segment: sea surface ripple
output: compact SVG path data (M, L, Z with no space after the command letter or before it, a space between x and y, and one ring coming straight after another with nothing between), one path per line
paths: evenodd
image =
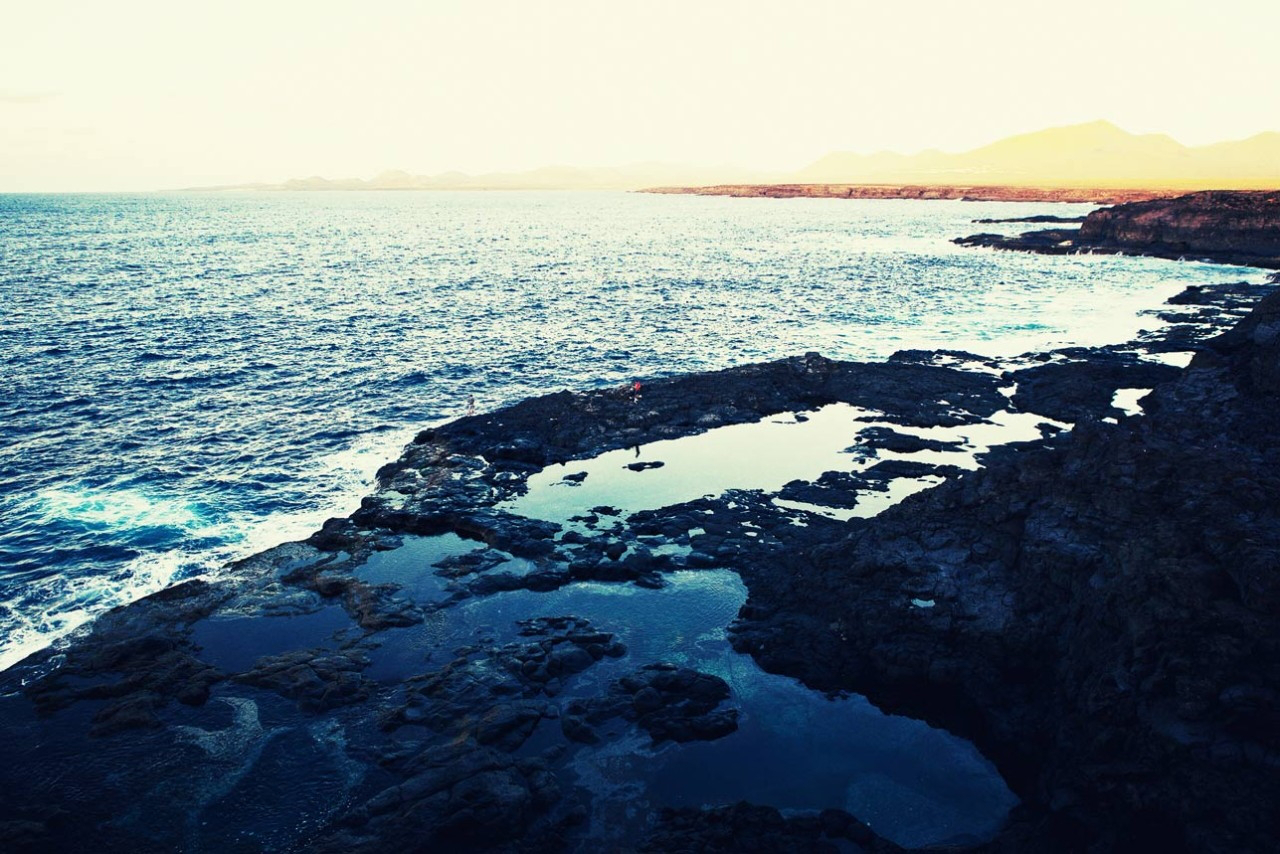
M1037 256L959 249L948 238L973 232L971 218L1089 210L1085 206L912 201L754 200L613 193L348 193L298 193L0 196L0 366L0 669L59 638L100 612L278 542L304 537L326 517L353 511L374 473L421 427L462 415L470 394L483 409L561 388L584 388L819 351L830 357L872 359L905 347L958 346L998 356L1057 343L1118 341L1152 319L1136 316L1187 284L1240 279L1227 268L1133 258Z

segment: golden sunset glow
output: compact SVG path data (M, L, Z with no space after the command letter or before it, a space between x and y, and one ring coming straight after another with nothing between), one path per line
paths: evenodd
M310 175L369 177L392 168L416 174L525 170L549 165L604 166L657 161L794 174L833 152L963 152L1015 134L1105 119L1134 134L1166 134L1188 147L1244 139L1280 128L1272 33L1280 31L1280 6L1273 3L1082 2L1071 5L929 2L695 3L503 2L228 2L196 6L144 0L107 4L55 0L8 5L0 17L0 191L145 189L286 179Z

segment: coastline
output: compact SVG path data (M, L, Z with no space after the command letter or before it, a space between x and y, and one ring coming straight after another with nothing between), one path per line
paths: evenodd
M418 835L483 847L556 851L581 837L583 809L556 781L570 759L609 743L608 720L631 720L658 741L720 739L738 726L734 700L711 674L634 662L609 626L579 617L522 625L523 647L481 636L452 661L412 665L387 654L419 627L508 592L538 597L585 583L661 591L691 573L737 572L749 590L730 640L770 670L793 675L822 690L872 690L882 705L948 724L987 751L1027 806L999 839L1020 839L1056 809L1037 795L1036 756L1025 757L984 721L971 697L958 720L928 695L965 671L957 663L931 677L927 692L908 690L909 679L883 680L830 643L856 636L829 630L823 585L796 588L811 566L827 567L832 582L846 575L830 563L851 531L864 538L950 493L1005 474L964 474L959 467L895 457L947 452L956 440L931 438L938 429L965 429L989 419L1013 401L1021 411L1083 424L1085 436L1132 432L1133 422L1116 402L1116 391L1176 381L1184 372L1137 355L1206 350L1205 337L1233 323L1267 288L1222 286L1185 294L1169 312L1170 327L1127 345L1052 353L1004 366L968 353L903 352L883 363L844 363L810 356L647 382L640 402L619 391L561 392L422 431L400 459L379 470L379 489L349 518L331 520L305 543L285 544L241 562L225 582L189 582L108 614L64 654L39 654L7 675L0 718L33 741L16 740L6 764L15 770L41 760L38 745L112 745L112 761L71 772L71 780L120 773L143 758L213 769L221 759L182 748L181 732L222 732L230 708L249 749L283 727L341 726L375 761L339 797L337 810L316 818L324 833L306 839L317 850L372 850ZM697 435L835 404L874 410L883 426L847 428L874 463L857 476L787 484L777 495L814 508L864 500L900 481L954 484L886 510L887 516L846 521L773 503L768 495L743 491L622 515L600 505L569 527L516 515L509 510L536 472L608 451ZM727 810L660 812L647 843L654 851L704 838L710 822L730 822L739 833L767 834L780 849L824 836L847 839L871 850L898 850L848 813L829 808L819 824L784 819L768 805ZM29 789L21 779L5 781L16 798L0 820L18 851L25 837L37 848L76 832L119 797L149 803L150 780L126 773L100 807L81 802L67 789ZM405 575L399 583L365 577L369 567L441 535L474 544L443 564L425 595ZM1052 427L1033 440L982 449L987 470L1005 472L1058 450ZM601 693L567 703L554 700L561 689L610 662L633 668ZM891 613L931 617L909 636L955 619L937 589L908 580L904 589L935 606L894 607ZM105 849L137 845L139 827L113 821ZM351 761L346 751L325 749L308 760L318 767ZM169 839L187 832L177 817L145 831ZM205 791L172 806L202 811L213 802ZM534 756L520 750L535 734L550 748ZM238 635L258 639L254 656L239 652ZM60 802L60 817L41 817L40 803ZM661 473L647 461L622 477ZM372 674L409 667L391 683ZM245 754L244 773L268 774Z
M113 334L96 324L87 338L60 310L78 293L69 281L28 293L36 301L8 342L26 353L10 374L40 397L71 404L60 416L78 427L56 439L60 419L40 416L30 394L14 398L6 436L32 429L35 443L12 446L3 490L14 504L1 544L41 578L2 585L0 623L6 651L63 630L66 615L91 616L164 585L216 567L281 539L305 536L311 529L271 537L277 502L302 511L332 507L310 525L355 509L377 470L422 426L465 413L466 384L484 409L561 388L621 383L625 378L770 360L813 349L846 359L879 359L904 346L1011 352L1068 340L1102 344L1136 332L1138 310L1192 282L1225 280L1211 268L1186 264L1162 282L1161 262L1082 263L960 251L946 243L976 214L1002 216L1009 206L994 202L977 212L951 203L892 204L853 214L887 224L918 217L941 222L926 243L878 243L865 255L842 206L816 205L784 216L823 248L816 256L798 241L774 239L781 208L760 203L750 212L729 200L689 206L673 198L606 193L514 198L385 195L237 199L227 198L42 200L23 220L38 250L27 253L31 272L17 281L36 282L36 266L67 272L92 267L105 274L144 250L150 229L178 216L211 226L218 258L228 258L227 298L252 300L253 282L292 269L272 295L293 304L364 277L359 310L331 306L289 321L292 337L263 313L231 334L253 338L258 359L217 396L200 397L203 376L232 369L242 348L214 349L210 360L194 354L222 334L219 323L190 325L193 347L178 348L162 336ZM392 249L375 251L377 274L368 278L358 262L333 269L323 263L324 241L277 240L270 221L300 216L313 236L323 224L349 220L385 248L424 211L465 210L445 242L463 247L479 211L502 209L502 217L479 216L492 236L520 221L545 222L552 233L591 219L613 224L603 252L595 240L570 240L557 264L543 267L533 241L500 244L477 256L479 271L410 261L412 298L397 285ZM183 253L163 251L161 260L202 278L198 292L175 278L145 310L155 319L187 300L194 315L217 310L223 289L206 287L220 272L188 268ZM932 311L923 318L890 305L892 321L870 325L874 291L897 292L889 276L903 247L914 294L930 295ZM97 251L57 241L58 223L77 210L110 210L111 250ZM1052 318L1042 332L1036 316L1024 331L989 292L1018 268L1028 270L1029 297ZM345 355L367 379L355 392L306 354L350 322L356 327ZM397 447L358 472L328 454L348 452L347 430L394 427ZM756 235L730 268L701 253L685 257L689 235L708 242L746 222ZM654 236L663 288L649 286L650 273L623 254L639 230L664 210L672 221ZM238 424L264 440L251 463L237 464L234 443L204 441L197 433L208 422ZM529 341L549 338L555 329L524 322L530 311L600 333L545 351ZM515 283L514 298L487 312L486 282L499 280L511 265L525 265L534 281ZM1088 292L1092 266L1100 269L1126 326L1114 332ZM501 330L508 340L480 351L462 340L447 344L449 316L467 317L463 331ZM711 305L750 306L756 335L742 336ZM275 401L292 415L266 430L271 415L230 401L245 394ZM842 275L847 259L859 270L858 280L820 292L807 282ZM662 292L684 278L695 305L661 304ZM78 401L55 377L92 379L98 391ZM1002 271L969 286L943 269ZM150 483L150 462L169 459L175 479ZM138 545L137 563L113 559L112 549ZM454 368L437 373L438 359L422 352L451 351ZM237 240L234 225L248 217L258 238ZM130 288L110 277L114 299L131 302ZM182 402L211 408L200 419L185 416ZM1003 330L986 339L991 303ZM182 563L149 563L163 549ZM767 289L750 284L756 273L773 276ZM311 374L316 380L290 388L290 378ZM197 465L220 477L203 485ZM106 562L81 546L105 547ZM176 555L156 541L177 541ZM793 322L823 315L827 323ZM43 355L39 340L59 348ZM398 322L402 333L381 338ZM99 453L120 443L120 454ZM113 314L107 303L93 313Z
M953 239L958 245L1030 252L1049 255L1086 254L1126 254L1152 256L1172 260L1197 259L1220 263L1274 269L1280 268L1280 191L1229 192L1225 191L1204 191L1174 198L1139 201L1093 211L1083 218L1078 228L1058 228L1034 231L1012 236L984 233Z
M976 185L929 185L816 183L812 184L742 184L680 187L651 187L636 192L660 194L722 196L745 198L829 198L852 199L908 199L1063 203L1085 203L1108 205L1170 197L1183 194L1183 189L1069 188Z

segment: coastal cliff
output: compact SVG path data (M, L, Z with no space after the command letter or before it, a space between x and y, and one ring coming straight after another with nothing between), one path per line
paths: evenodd
M1090 245L1186 254L1230 254L1243 262L1256 261L1258 266L1280 266L1280 192L1247 193L1214 191L1194 194L1178 198L1137 202L1094 212L1081 224L1079 240Z
M979 234L955 240L958 244L1054 254L1092 253L1145 255L1174 259L1199 259L1266 268L1280 268L1280 192L1207 191L1172 198L1129 202L1089 213L1078 229L1054 229L1023 233L1012 237L994 234Z

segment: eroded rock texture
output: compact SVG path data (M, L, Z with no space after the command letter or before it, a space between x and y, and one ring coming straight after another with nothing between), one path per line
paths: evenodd
M994 755L1025 797L1045 813L1037 850L1132 850L1263 851L1273 849L1280 834L1275 804L1280 796L1280 466L1280 297L1271 296L1235 328L1211 342L1178 381L1158 387L1146 401L1147 417L1113 424L1084 420L1056 447L1023 452L907 500L841 540L817 546L785 563L752 567L748 575L752 595L735 641L769 666L828 689L854 685L893 707L909 708L974 736Z

